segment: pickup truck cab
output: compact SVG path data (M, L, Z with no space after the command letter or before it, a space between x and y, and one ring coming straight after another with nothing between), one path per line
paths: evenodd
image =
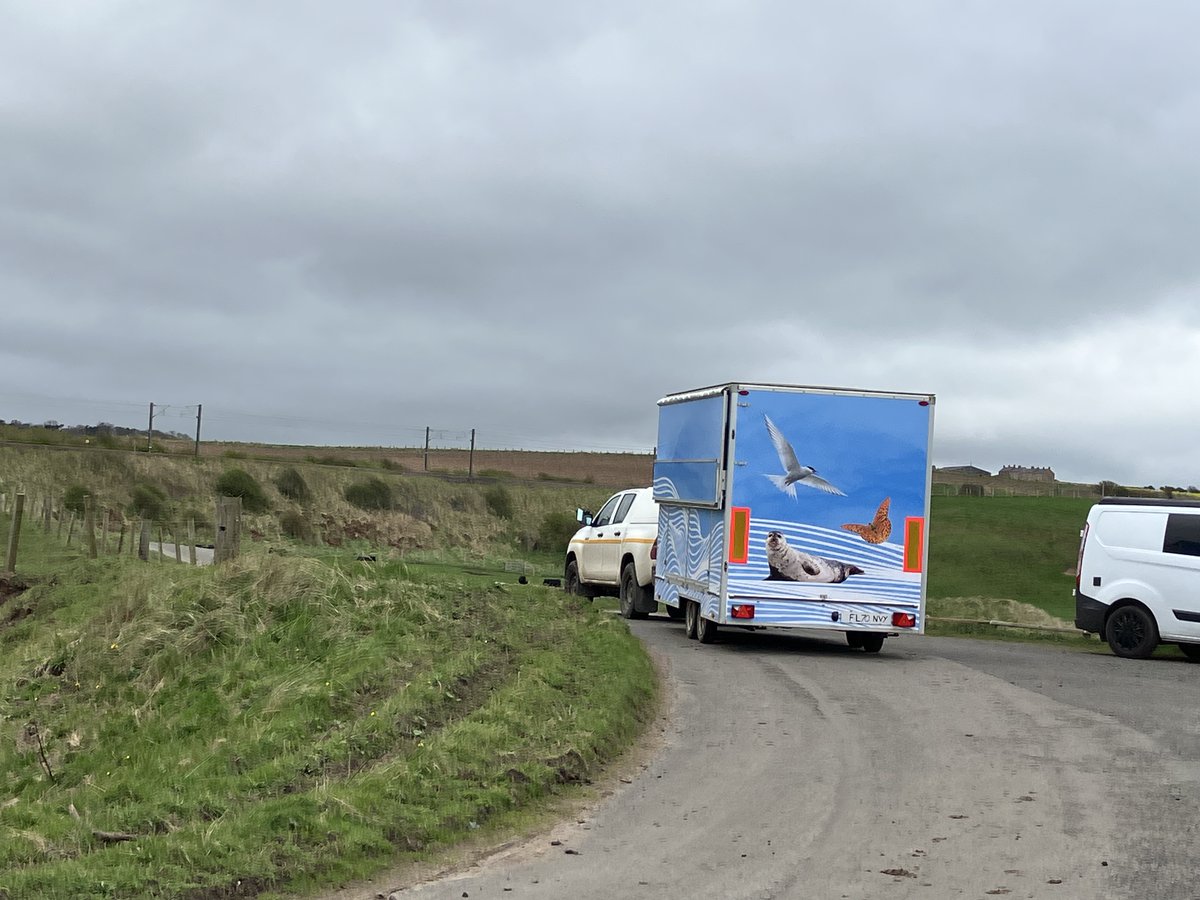
M654 592L654 561L651 556L658 529L658 508L650 487L623 490L614 495L594 515L584 508L576 511L581 527L569 542L564 563L564 587L570 593L590 597L616 594L620 599L620 612L626 618L640 618L656 611L658 606Z

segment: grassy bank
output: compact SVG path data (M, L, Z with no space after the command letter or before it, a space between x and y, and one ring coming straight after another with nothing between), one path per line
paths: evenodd
M484 576L427 578L397 562L372 565L258 552L220 570L145 564L127 558L69 559L53 539L33 530L23 542L27 590L0 605L0 680L5 740L0 745L0 895L17 898L264 896L363 875L455 840L589 774L630 742L653 701L653 678L647 659L621 623L551 589L494 585Z

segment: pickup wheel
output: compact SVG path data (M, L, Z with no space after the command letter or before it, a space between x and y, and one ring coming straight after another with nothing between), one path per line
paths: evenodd
M696 636L699 642L703 644L711 644L716 640L718 628L717 623L700 615L697 607L697 621Z
M594 593L583 585L580 579L578 569L578 564L574 559L567 563L564 574L564 588L565 592L572 595L581 596L590 600L594 598Z
M623 618L630 619L639 619L647 617L647 613L641 612L636 608L637 604L642 598L643 590L637 580L635 567L631 564L627 564L622 572L619 591L620 613Z
M685 634L688 639L696 639L699 616L699 607L695 602L686 599L681 601L685 609Z

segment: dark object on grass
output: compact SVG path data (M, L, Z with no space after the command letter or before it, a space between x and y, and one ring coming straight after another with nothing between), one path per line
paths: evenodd
M522 585L528 584L528 580L525 575L521 575L518 579L518 583Z
M376 562L376 555L372 554L361 554L356 557L356 561L361 561Z
M561 579L559 578L543 578L543 585L545 586L558 588L562 586Z

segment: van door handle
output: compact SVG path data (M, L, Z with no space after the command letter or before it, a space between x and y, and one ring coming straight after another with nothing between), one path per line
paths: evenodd
M621 533L620 531L616 531L612 533L614 537L618 537L622 534Z

